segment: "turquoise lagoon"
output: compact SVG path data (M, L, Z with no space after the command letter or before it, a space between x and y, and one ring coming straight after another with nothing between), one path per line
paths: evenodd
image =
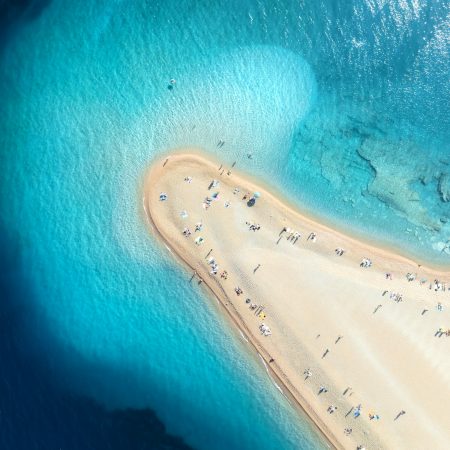
M18 261L10 271L8 300L20 316L17 357L38 367L53 387L54 398L65 395L89 398L109 411L143 407L154 411L170 435L180 436L189 446L202 449L317 449L325 446L304 417L300 418L267 375L263 365L221 315L215 301L187 282L189 275L148 232L142 208L141 181L149 164L173 147L198 146L225 163L237 162L237 167L271 185L300 207L331 223L436 264L449 265L450 214L449 81L449 11L446 2L312 1L219 1L50 2L32 14L19 16L4 38L0 66L1 118L1 214L6 256L13 254ZM54 420L47 400L37 394L35 401L43 422ZM52 433L70 445L70 436L84 431L72 423ZM8 448L14 448L14 422L11 418ZM36 443L51 438L36 429ZM170 78L178 80L172 90L167 88ZM29 380L29 392L38 390ZM118 448L111 441L103 448Z

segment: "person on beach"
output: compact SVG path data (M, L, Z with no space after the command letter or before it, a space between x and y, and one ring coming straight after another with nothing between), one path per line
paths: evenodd
M307 241L311 240L313 242L317 241L316 240L316 236L317 236L315 232L311 232L308 237L307 240Z
M327 411L331 414L333 414L338 408L338 407L334 405L331 405L329 406Z
M305 380L306 380L312 376L312 373L310 369L308 368L307 370L306 368L303 374L305 375Z

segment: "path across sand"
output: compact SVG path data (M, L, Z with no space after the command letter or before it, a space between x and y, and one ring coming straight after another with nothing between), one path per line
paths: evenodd
M192 270L196 282L202 281L222 303L227 312L272 369L272 374L318 426L336 448L354 449L361 444L367 449L448 449L450 444L450 340L445 333L450 324L450 272L433 270L390 252L346 236L295 211L263 189L228 167L222 167L197 152L187 150L156 162L147 175L144 187L144 206L153 230ZM247 203L257 191L260 195L252 207ZM354 416L360 404L360 417ZM220 183L210 188L214 179ZM201 230L195 231L196 225L201 223ZM160 201L161 192L168 197ZM365 258L367 267L360 267ZM243 291L238 296L236 287ZM216 265L217 275L212 274Z

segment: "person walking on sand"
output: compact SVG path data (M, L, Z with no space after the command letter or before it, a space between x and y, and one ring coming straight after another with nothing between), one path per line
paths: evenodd
M373 314L375 314L378 310L378 309L382 307L382 305L380 304L374 309Z
M253 273L257 273L256 272L261 266L261 264L258 264L254 270Z
M322 360L329 352L329 349L327 348L322 356Z
M312 374L312 373L310 369L308 368L309 369L305 369L304 373L305 377L305 381L306 380L313 375Z
M403 415L407 413L403 410L401 410L397 415L394 420L396 420Z

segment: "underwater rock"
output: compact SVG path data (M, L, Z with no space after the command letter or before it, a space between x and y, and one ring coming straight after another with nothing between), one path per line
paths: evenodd
M449 202L450 200L450 175L447 173L442 173L439 179L438 188L438 189L441 199L444 202Z
M414 187L414 182L420 181L422 185L428 184L433 178L434 167L423 156L423 152L410 142L404 141L393 142L372 137L364 141L357 151L361 158L365 159L373 168L375 175L374 179L370 182L367 189L369 194L376 197L402 215L408 218L410 222L438 231L442 225L439 221L432 217L422 202L419 194Z

